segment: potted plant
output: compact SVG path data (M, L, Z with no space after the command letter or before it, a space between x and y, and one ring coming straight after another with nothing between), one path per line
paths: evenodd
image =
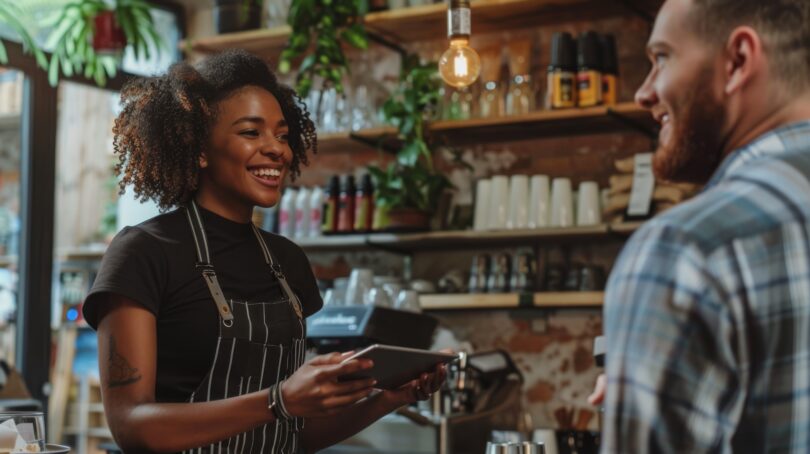
M49 37L46 47L54 49L48 67L50 83L55 86L58 81L60 71L69 77L75 74L83 74L85 78L92 79L100 86L105 86L107 78L115 76L123 52L127 46L131 47L136 58L150 58L152 48L159 52L163 42L155 30L148 2L141 0L99 0L74 0L66 4L53 22L54 30Z
M19 37L25 51L33 53L40 67L47 68L47 60L45 54L39 49L25 24L25 18L26 16L22 10L10 0L0 0L0 24L5 24ZM0 38L0 64L5 64L9 61L6 49Z
M404 59L399 88L382 108L385 119L398 128L397 138L402 141L402 146L396 155L396 159L385 170L371 166L369 170L375 180L375 191L376 208L387 215L388 230L406 231L425 230L429 228L431 216L435 213L442 195L451 185L448 179L434 168L432 152L425 135L425 122L438 104L441 84L436 63L421 64L417 56L411 55Z
M302 97L306 97L312 87L314 78L318 76L323 79L325 88L334 87L338 93L343 93L342 78L349 70L342 46L344 43L359 49L368 49L368 38L361 20L367 11L367 0L292 0L287 20L292 29L286 48L281 55L279 69L281 73L288 73L297 59L309 51L298 68L297 81L297 91Z
M228 33L247 30L257 29L261 27L261 23L263 0L216 0L213 13L214 15L215 27L218 33Z

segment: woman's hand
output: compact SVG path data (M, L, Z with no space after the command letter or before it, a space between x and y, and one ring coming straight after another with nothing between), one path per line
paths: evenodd
M423 401L429 399L434 392L439 391L447 376L447 365L437 365L436 369L431 373L424 373L417 379L415 379L396 390L384 391L384 397L393 402L398 407L404 405L412 404L418 401Z
M366 397L373 391L373 386L376 382L372 379L367 379L339 382L338 378L345 375L373 368L373 361L366 359L353 360L342 364L343 360L354 352L349 352L344 354L336 353L325 355L317 356L300 367L293 375L282 383L281 392L284 405L290 415L296 417L320 417L332 415Z

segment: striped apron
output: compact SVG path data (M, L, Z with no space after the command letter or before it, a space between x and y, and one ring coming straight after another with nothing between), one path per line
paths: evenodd
M289 286L277 260L275 260L259 230L254 225L252 228L271 274L281 284L282 294L280 300L265 302L253 302L226 300L216 278L201 218L196 203L192 201L185 209L192 231L197 254L197 267L201 272L219 312L220 319L218 339L210 371L189 398L189 402L203 402L223 399L262 390L292 375L303 364L305 357L305 329L299 299ZM303 427L303 419L297 418L292 421L275 421L213 444L185 451L189 453L263 453L284 454L300 452L300 432Z

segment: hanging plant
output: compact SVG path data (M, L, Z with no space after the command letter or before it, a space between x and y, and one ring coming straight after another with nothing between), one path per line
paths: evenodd
M0 0L0 24L5 24L19 37L25 52L33 53L39 66L43 68L47 68L47 59L44 53L39 49L25 24L26 15L21 9L9 0ZM1 38L0 40L0 64L4 64L8 63L8 54Z
M449 180L434 168L432 152L425 134L426 113L435 111L440 99L440 88L442 83L435 63L420 63L418 56L410 55L404 59L398 90L383 106L383 113L386 120L398 129L398 137L402 142L402 146L397 153L396 158L385 170L371 166L369 170L375 180L376 193L375 198L377 205L388 210L406 209L415 210L431 214L435 212L442 193L451 186Z
M115 76L125 48L130 45L135 57L149 59L151 55L150 47L159 52L163 44L155 29L148 3L143 0L115 0L111 5L103 0L74 0L64 6L60 13L51 25L55 27L48 39L46 47L54 49L48 67L48 77L51 85L56 86L60 73L68 77L81 73L85 78L94 80L98 86L105 86L108 78Z
M322 78L325 87L334 87L339 93L343 92L342 79L349 71L347 60L341 46L345 43L361 50L368 49L368 38L361 20L368 8L367 0L292 0L288 17L288 24L293 28L286 48L281 55L279 69L281 73L287 73L291 70L293 62L306 53L312 51L302 60L298 69L297 82L297 91L302 97L306 97L312 87L314 78L318 76Z

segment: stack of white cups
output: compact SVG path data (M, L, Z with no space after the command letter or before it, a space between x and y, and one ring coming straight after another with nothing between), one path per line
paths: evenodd
M591 181L581 182L578 193L573 191L571 180L567 178L556 178L552 180L547 175L517 175L510 177L500 175L477 181L473 230L530 229L552 227L564 227L597 225L601 223L600 194L598 183Z

